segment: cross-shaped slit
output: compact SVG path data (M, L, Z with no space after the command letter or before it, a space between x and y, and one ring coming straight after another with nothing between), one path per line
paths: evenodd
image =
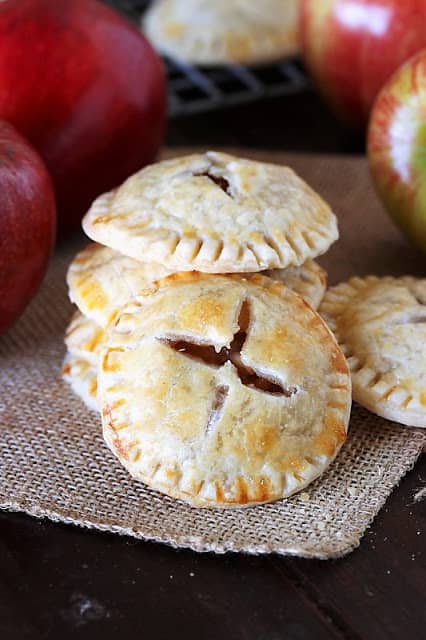
M247 336L250 323L250 303L246 300L242 303L238 321L239 328L229 347L223 347L218 353L212 345L202 345L184 340L161 339L161 341L188 358L205 364L210 367L219 368L229 361L233 364L238 375L243 385L262 392L277 396L291 397L299 391L296 387L286 387L258 372L254 369L244 364L241 355Z
M224 193L230 197L233 195L230 193L230 185L227 179L222 176L218 176L211 174L207 171L203 172L194 174L195 177L206 177L218 186Z

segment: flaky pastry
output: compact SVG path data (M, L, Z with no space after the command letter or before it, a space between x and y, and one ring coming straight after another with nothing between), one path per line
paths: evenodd
M264 63L295 54L298 50L298 0L157 0L146 13L143 23L145 32L157 49L166 55L201 65L228 64L232 63L253 64Z
M96 367L98 363L98 359L105 333L104 329L98 325L92 320L83 315L80 311L76 311L73 315L65 333L65 343L69 352L75 356L89 362Z
M371 276L364 278L355 277L328 290L320 308L321 314L335 334L348 361L352 376L353 399L371 411L383 417L409 426L426 427L426 279L382 277Z
M281 284L265 277L216 276L193 273L173 275L157 283L157 290L134 300L122 309L104 343L98 371L98 400L101 408L104 436L109 447L133 476L160 491L198 506L240 506L271 501L288 496L304 487L323 472L334 458L346 437L351 403L351 383L346 361L327 326L302 298Z
M91 243L76 255L67 272L67 282L71 301L75 303L83 314L94 321L102 327L106 327L114 318L118 309L135 295L150 287L155 280L164 277L170 273L166 268L159 264L137 261L107 247L95 243Z
M71 387L75 394L84 402L87 407L93 411L99 412L97 401L97 370L95 365L91 361L67 352L62 368L62 375L65 380Z
M278 269L262 272L263 275L279 281L301 296L316 310L319 306L324 296L327 285L327 272L313 260L309 260L299 267L289 267L286 269Z
M195 270L213 273L256 271L297 266L325 252L338 237L337 222L328 205L306 183L287 167L241 159L222 153L209 152L171 159L149 166L132 176L117 189L98 197L83 220L83 228L90 238L121 253L142 261L161 264L170 272Z

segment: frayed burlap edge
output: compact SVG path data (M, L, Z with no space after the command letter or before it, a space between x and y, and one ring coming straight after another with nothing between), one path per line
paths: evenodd
M159 535L151 535L142 531L137 531L129 527L114 525L94 520L84 520L36 505L26 505L25 502L17 503L11 501L0 504L1 509L13 512L21 512L40 519L46 518L53 522L57 523L73 525L92 530L128 536L141 540L166 544L176 549L186 548L196 552L221 554L230 553L244 553L252 555L274 554L299 557L307 559L318 559L323 560L341 558L353 551L360 545L363 534L346 543L341 548L308 550L306 546L298 547L267 545L239 546L230 541L225 544L205 543L199 539L183 535L175 538L169 538ZM369 527L389 496L386 494L377 509L365 526L364 534ZM407 467L400 479L414 467L422 452L422 447L420 447L418 454L411 464ZM426 437L423 446L426 446Z

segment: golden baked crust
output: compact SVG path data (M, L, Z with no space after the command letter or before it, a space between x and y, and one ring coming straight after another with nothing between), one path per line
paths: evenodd
M69 289L70 300L76 304L82 313L102 327L106 327L114 318L119 308L135 295L150 287L152 282L169 274L168 270L162 265L137 261L107 247L95 243L91 243L76 255L67 272L67 282Z
M104 329L98 325L92 320L84 316L80 311L76 311L73 315L65 333L65 343L69 352L78 358L88 361L95 367L97 367L100 352L105 334Z
M203 65L238 63L247 64L263 63L296 54L298 50L298 0L158 0L145 15L143 27L147 35L157 49L168 56Z
M237 158L223 153L208 152L178 158L151 165L128 179L121 187L97 198L83 220L83 229L92 239L138 260L163 264L170 272L195 270L213 273L256 271L299 265L325 252L338 237L337 222L328 205L301 179L290 168Z
M327 285L327 272L313 260L309 260L299 267L289 267L283 270L279 269L265 271L261 273L268 277L279 281L296 293L300 295L309 303L312 308L317 310L324 296Z
M336 336L347 358L352 376L354 400L380 416L409 426L426 427L426 279L382 277L371 276L364 278L353 278L332 288L327 292L319 311Z
M64 379L71 387L74 392L85 404L88 408L94 411L99 412L97 401L97 373L96 366L90 361L71 353L67 353L65 357L62 369L62 375Z
M161 265L152 263L145 263L123 255L114 250L95 243L91 243L76 255L67 272L67 280L70 300L77 305L82 314L96 323L100 327L105 328L114 319L120 308L134 296L152 288L155 281L163 278L170 273ZM313 308L317 309L325 293L327 277L326 272L312 259L300 266L262 272L267 276L281 282L306 299ZM81 344L85 337L80 330L72 338L70 334L79 329L90 331L89 325L81 318L71 324L67 332L71 338L66 341L69 350L73 350L73 344L77 343Z
M100 359L98 382L104 434L107 444L132 475L160 491L198 506L240 506L279 499L302 489L326 469L345 440L351 404L351 383L346 362L333 336L321 319L302 298L279 283L261 276L245 279L240 276L208 276L196 273L179 273L157 283L157 291L135 299L123 308L106 340Z

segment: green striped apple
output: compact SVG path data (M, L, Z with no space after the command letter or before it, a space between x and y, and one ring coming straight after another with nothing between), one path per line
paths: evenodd
M426 252L426 48L403 64L384 86L374 103L368 131L368 154L371 171L378 192L386 208L394 220L413 242Z

